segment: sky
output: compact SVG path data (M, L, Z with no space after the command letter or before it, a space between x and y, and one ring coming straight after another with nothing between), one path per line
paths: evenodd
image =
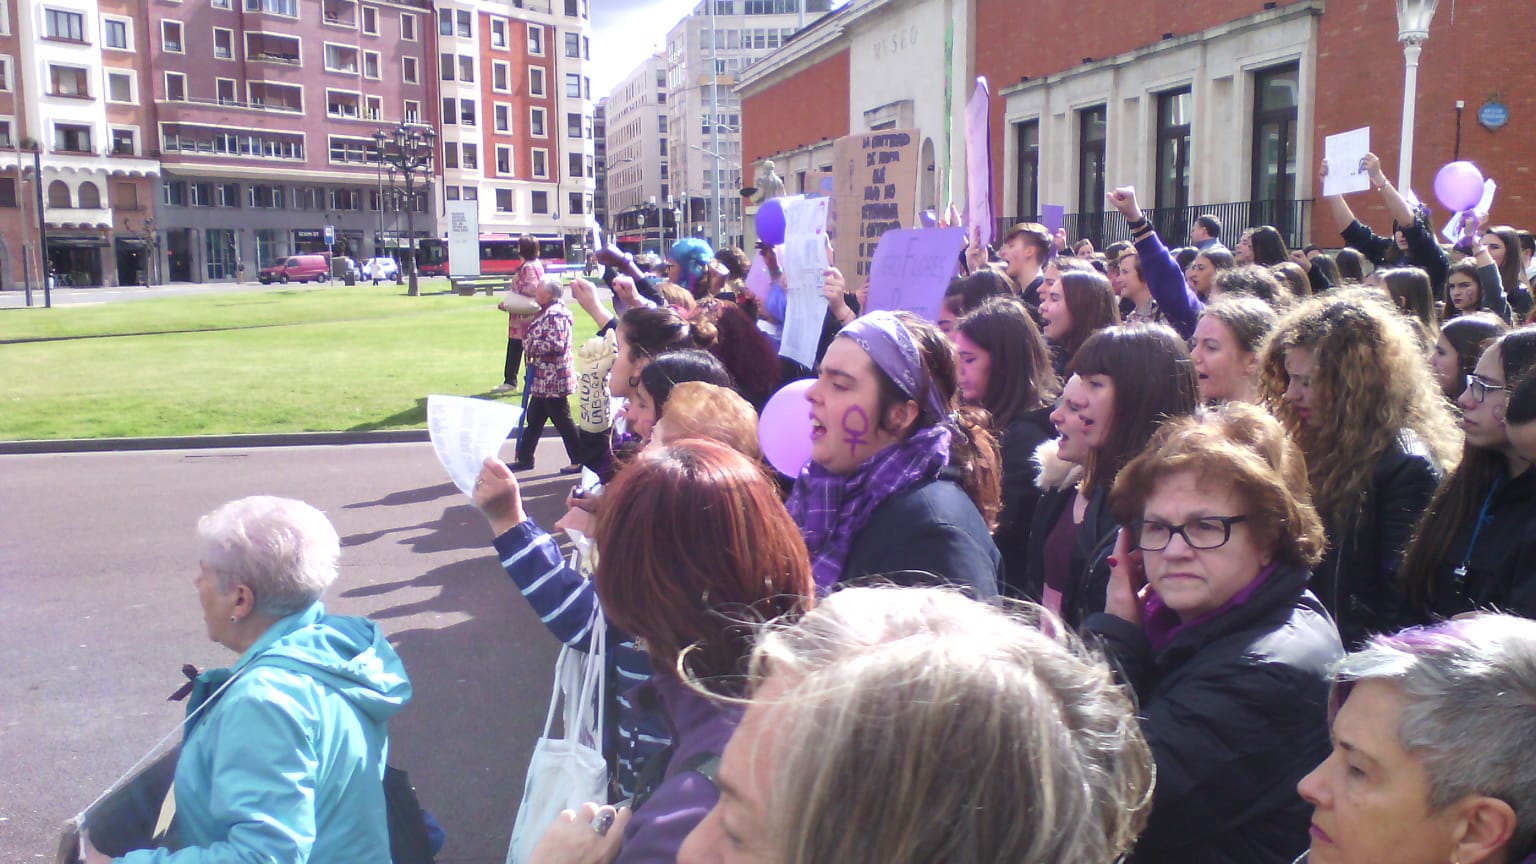
M591 0L590 7L592 31L592 59L591 72L593 97L602 98L648 56L663 49L668 31L697 5L698 0Z

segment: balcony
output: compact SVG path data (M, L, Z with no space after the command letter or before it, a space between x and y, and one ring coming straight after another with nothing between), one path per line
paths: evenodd
M322 8L324 23L331 26L351 28L355 29L357 25L358 6L356 0L323 0Z
M1180 207L1144 208L1143 213L1170 250L1184 244L1190 227L1199 215L1208 214L1216 216L1223 225L1223 236L1235 237L1248 227L1271 225L1279 231L1289 247L1300 248L1309 242L1308 231L1313 200L1290 201L1248 201ZM1086 237L1098 250L1115 241L1130 241L1131 237L1124 218L1116 211L1095 213L1069 213L1064 215L1062 225L1072 243ZM1016 223L1041 221L1038 213L1022 216L1005 216L998 220L995 237L1003 237Z
M246 33L246 57L249 62L271 63L292 66L302 66L300 39L296 37L270 33Z
M327 91L327 117L342 119L362 119L362 107L358 94L333 91Z

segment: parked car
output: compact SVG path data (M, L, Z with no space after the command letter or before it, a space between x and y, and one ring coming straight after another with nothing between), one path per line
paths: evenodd
M396 260L390 257L376 257L364 260L361 264L361 279L373 280L373 267L379 267L378 278L382 280L398 280L400 273L400 268Z
M319 282L327 279L329 267L326 256L321 254L302 254L288 257L272 265L262 268L259 272L258 279L263 284L297 282Z

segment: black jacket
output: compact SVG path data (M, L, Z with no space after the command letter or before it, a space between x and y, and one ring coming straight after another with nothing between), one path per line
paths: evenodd
M1061 601L1061 618L1075 630L1090 613L1103 611L1108 580L1107 556L1113 549L1117 527L1109 510L1107 489L1101 489L1090 495L1083 522L1078 527L1069 561L1071 579ZM1017 596L1040 603L1044 595L1044 552L1051 530L1075 499L1082 471L1061 461L1056 455L1054 439L1037 448L1035 459L1038 466L1041 496L1036 505L1029 537L1025 571L1018 576L1019 582L1009 582Z
M1346 646L1358 647L1370 634L1393 631L1418 621L1400 586L1397 567L1420 517L1433 496L1440 479L1440 470L1424 444L1413 432L1405 429L1376 462L1369 489L1343 526L1329 526L1329 548L1313 575L1312 590L1334 617Z
M1004 580L1009 585L1020 586L1028 569L1029 542L1035 509L1043 491L1035 484L1039 476L1039 467L1033 458L1036 450L1043 442L1055 437L1055 431L1049 419L1051 407L1047 406L1018 417L1001 431L1000 442L1002 469L1002 507L994 537L1002 557Z
M1408 247L1406 254L1397 248L1394 237L1377 235L1357 219L1340 233L1346 245L1358 251L1378 266L1417 266L1424 270L1429 277L1436 299L1447 299L1444 290L1451 261L1435 239L1432 229L1424 221L1417 221L1403 228Z
M1529 468L1517 476L1502 482L1489 499L1488 517L1477 537L1477 542L1469 557L1467 550L1476 520L1475 514L1458 532L1437 569L1428 612L1435 617L1448 617L1475 609L1496 609L1536 619L1536 469ZM1467 565L1465 575L1460 577L1456 571L1465 561Z
M1090 616L1084 627L1090 638L1099 640L1138 700L1142 727L1158 769L1150 820L1128 861L1133 863L1288 864L1308 848L1311 807L1296 793L1296 784L1329 754L1327 669L1344 655L1335 627L1320 603L1306 589L1308 573L1304 567L1281 565L1247 602L1176 635L1156 653L1140 627L1105 613Z
M962 586L980 600L996 597L1001 573L1001 557L981 514L964 490L949 477L954 469L945 469L940 478L916 487L879 505L852 541L839 585L846 585L857 580L897 573L890 581L902 584L932 584L936 582ZM931 579L921 574L931 574L938 579Z

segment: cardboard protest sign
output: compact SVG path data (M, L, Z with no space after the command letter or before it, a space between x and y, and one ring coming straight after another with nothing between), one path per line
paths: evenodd
M916 130L890 130L838 139L833 148L832 193L833 205L829 228L834 244L836 266L843 274L851 291L856 288L868 277L876 246L887 231L915 224L920 136Z
M911 311L929 321L936 321L945 290L957 272L965 231L957 227L895 230L884 233L874 253L869 284L869 310Z

